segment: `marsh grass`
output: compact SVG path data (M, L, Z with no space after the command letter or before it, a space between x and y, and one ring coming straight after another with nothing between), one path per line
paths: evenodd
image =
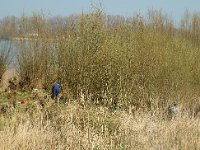
M198 118L189 117L188 115L184 115L171 119L163 118L164 116L150 112L146 113L139 113L129 114L125 111L118 110L114 112L105 107L92 105L86 105L83 108L78 102L74 101L67 105L53 105L42 111L34 111L34 116L31 117L29 113L16 112L8 118L1 117L1 122L4 120L5 125L1 131L0 137L1 147L3 149L82 149L175 149L200 149L199 140L200 130Z

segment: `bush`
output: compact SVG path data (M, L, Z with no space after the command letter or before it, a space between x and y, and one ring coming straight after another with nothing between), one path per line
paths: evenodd
M49 26L45 19L40 20L43 24L36 24L40 35L37 39L22 43L23 47L19 55L19 62L21 77L30 79L30 84L35 84L39 81L49 89L53 80L56 79L62 84L64 89L68 89L76 99L82 93L91 100L95 101L103 97L105 103L109 105L115 104L121 107L126 107L131 104L140 103L148 108L159 107L165 107L174 100L178 102L187 103L187 98L191 96L198 97L198 91L200 87L199 67L200 63L199 59L200 55L199 46L185 37L185 31L176 29L171 19L160 12L155 11L149 12L149 20L139 15L129 18L113 16L108 16L98 9L86 14L82 14L79 16L71 16L62 27L56 26L56 36L52 37L50 33ZM162 100L155 101L157 98ZM43 25L46 25L46 30ZM180 97L182 94L182 100Z

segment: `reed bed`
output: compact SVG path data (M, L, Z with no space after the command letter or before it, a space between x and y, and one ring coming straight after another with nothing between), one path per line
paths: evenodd
M7 126L5 126L0 135L1 149L43 149L139 149L164 149L162 150L172 149L176 150L180 149L184 150L193 149L199 149L200 147L199 141L200 129L199 118L194 118L185 114L172 119L168 119L162 115L150 112L146 113L132 113L130 114L125 111L110 111L106 107L90 105L86 105L83 107L75 101L67 105L58 105L56 104L49 107L42 111L35 111L33 116L28 113L23 113L16 112L8 118L1 117L1 121L6 122Z

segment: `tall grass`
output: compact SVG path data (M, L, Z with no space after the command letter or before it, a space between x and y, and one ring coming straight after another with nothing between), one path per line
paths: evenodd
M67 106L60 105L60 106L53 105L44 109L42 111L35 111L32 113L27 112L25 113L16 112L8 118L1 117L1 122L7 123L0 135L1 149L69 149L143 149L164 149L162 150L172 149L176 150L180 149L184 150L193 149L200 149L199 140L200 128L199 120L194 118L190 118L186 115L184 115L177 117L172 120L163 119L162 110L159 115L154 113L134 114L128 114L127 112L118 110L115 112L111 112L104 107L99 107L88 105L83 107L76 102L72 102Z

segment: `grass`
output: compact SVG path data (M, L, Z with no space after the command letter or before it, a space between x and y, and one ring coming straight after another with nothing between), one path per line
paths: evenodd
M16 108L11 114L8 110L5 114L1 113L1 132L0 137L1 149L39 149L121 149L165 149L183 150L194 149L200 149L199 139L200 141L200 129L199 118L190 117L189 115L183 114L172 119L168 119L162 110L143 112L136 112L130 113L126 110L118 109L114 111L104 106L87 103L81 103L77 100L74 100L65 104L61 103L59 104L53 103L47 99L47 105L42 109L39 107L32 107L40 100L33 101L32 105L29 105L32 111L28 111L28 109L24 109Z
M0 102L1 105L7 103L8 102L8 98L7 93L4 92L0 94L0 99L1 97Z

